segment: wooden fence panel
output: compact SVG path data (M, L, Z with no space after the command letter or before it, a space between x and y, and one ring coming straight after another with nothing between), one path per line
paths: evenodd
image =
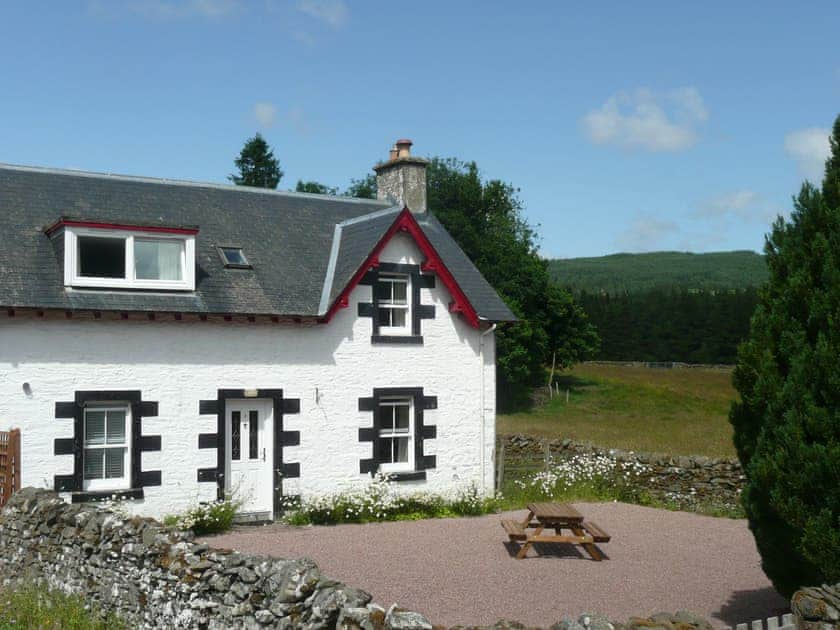
M20 429L14 429L7 432L0 431L0 508L4 505L13 493L20 488L20 468L21 464L20 449Z

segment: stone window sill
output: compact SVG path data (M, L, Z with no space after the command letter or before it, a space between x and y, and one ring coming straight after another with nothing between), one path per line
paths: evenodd
M426 480L427 476L425 470L421 471L388 473L389 480L398 482Z
M374 344L384 344L388 343L395 344L423 345L423 337L420 335L373 335L370 340Z

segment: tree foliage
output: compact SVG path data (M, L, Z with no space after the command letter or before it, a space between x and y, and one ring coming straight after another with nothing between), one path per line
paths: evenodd
M735 364L738 345L749 335L750 319L758 302L758 291L754 288L721 291L693 290L680 287L662 287L640 291L623 291L616 294L580 292L577 298L601 338L601 345L596 357L602 360L665 362L670 361L710 364Z
M568 286L577 291L617 294L624 292L634 293L648 290L678 288L692 290L725 291L759 286L767 282L767 268L762 255L752 251L736 251L700 253L662 251L632 254L623 253L597 257L555 259L549 260L549 271L552 278L563 286Z
M763 561L763 568L779 591L788 595L799 586L840 582L840 116L834 126L822 190L806 182L795 199L791 220L777 219L764 247L771 279L761 293L748 341L741 346L734 381L742 400L734 404L730 416L735 432L735 445L748 479L742 500Z
M496 336L499 403L503 409L523 403L531 386L545 383L545 366L554 358L558 367L566 367L590 356L597 346L598 336L582 310L569 293L550 281L546 261L538 255L536 230L523 218L521 202L514 187L499 180L483 181L475 162L436 158L430 161L427 173L428 189L428 207L443 224L490 283L500 294L521 321L514 324L500 326Z
M331 195L335 195L339 192L337 187L332 187L313 181L306 181L298 180L295 190L297 192Z
M261 134L257 133L254 137L246 141L239 155L234 161L236 167L239 171L239 175L231 174L228 178L237 185L276 189L284 173L281 169L278 161L274 156L273 152Z
M360 179L352 179L349 187L343 194L350 197L371 199L375 199L377 195L377 187L376 178L373 174L369 174Z

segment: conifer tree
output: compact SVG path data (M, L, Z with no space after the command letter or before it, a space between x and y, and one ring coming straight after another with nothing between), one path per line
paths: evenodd
M254 137L247 140L239 155L234 161L239 173L238 175L233 174L229 176L230 180L237 185L276 189L284 173L280 168L279 162L274 156L273 152L261 134L257 133Z
M747 477L743 503L762 558L763 569L784 596L802 586L840 582L840 193L840 116L831 136L831 152L821 190L806 181L795 199L790 221L778 217L764 246L771 279L760 293L759 305L753 317L749 339L741 346L734 381L742 399L734 404L730 414L736 448Z

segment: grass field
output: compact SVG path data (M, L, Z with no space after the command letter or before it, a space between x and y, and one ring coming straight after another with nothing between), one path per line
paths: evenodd
M570 391L569 402L565 403L565 393L545 405L526 412L498 416L497 429L500 434L520 433L540 436L569 438L602 446L672 454L735 457L731 427L727 418L730 405L737 395L731 383L731 371L706 369L655 369L607 365L581 364L560 378L561 389Z

